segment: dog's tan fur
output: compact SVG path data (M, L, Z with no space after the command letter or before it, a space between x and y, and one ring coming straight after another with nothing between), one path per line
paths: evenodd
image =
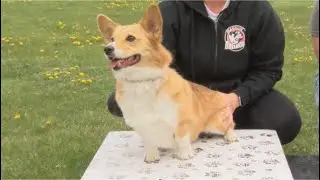
M227 124L225 115L227 106L220 92L211 90L203 86L187 81L175 71L169 67L172 57L168 50L162 46L162 19L160 11L157 5L151 5L139 23L130 25L120 25L115 23L109 18L104 15L98 15L97 21L99 29L107 44L113 37L115 46L122 56L129 56L135 54L141 54L141 59L137 64L114 72L116 79L116 100L122 110L124 117L128 124L140 134L145 142L146 153L145 162L155 162L159 160L159 154L157 148L161 147L170 148L176 148L178 158L183 159L188 159L192 158L194 154L191 145L198 137L201 132L222 133L228 141L236 141L234 130L235 123ZM137 39L132 42L125 41L128 34L133 36Z

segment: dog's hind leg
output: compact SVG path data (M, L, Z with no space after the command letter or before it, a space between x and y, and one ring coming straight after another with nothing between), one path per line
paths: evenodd
M223 135L225 140L232 142L237 141L237 138L235 132L234 133L235 124L233 120L229 120L226 118L233 118L231 117L225 116L222 114L216 114L212 116L206 125L204 131L206 133L210 133L219 135Z
M236 142L237 140L237 136L234 130L235 124L233 121L232 124L231 124L226 132L224 137L226 141L227 140L229 142Z

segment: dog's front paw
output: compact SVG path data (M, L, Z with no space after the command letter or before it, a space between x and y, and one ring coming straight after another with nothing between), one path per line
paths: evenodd
M224 137L225 140L229 142L234 142L239 141L237 139L236 132L235 134L234 130L229 130Z
M177 158L181 160L187 160L193 158L195 156L195 152L190 148L191 149L187 148L189 149L181 149L178 151L177 151L175 155L176 157Z
M160 155L158 151L159 150L149 150L148 152L147 150L144 160L144 162L149 163L158 163L160 160Z

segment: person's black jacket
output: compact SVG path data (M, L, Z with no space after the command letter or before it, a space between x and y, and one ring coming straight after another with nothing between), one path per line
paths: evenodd
M172 67L176 69L186 79L226 93L233 92L240 96L242 106L255 101L259 97L267 93L272 89L276 82L280 80L282 76L282 70L284 58L285 38L282 24L278 16L268 1L240 1L232 0L227 8L221 12L217 22L209 18L205 7L203 1L180 1L164 0L159 3L159 5L163 19L163 45L174 55L174 61Z

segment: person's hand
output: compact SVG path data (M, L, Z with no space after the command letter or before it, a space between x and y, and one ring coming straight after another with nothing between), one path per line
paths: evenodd
M228 94L223 94L223 101L224 101L226 105L224 110L223 111L223 118L226 125L227 126L231 124L233 120L233 114L236 109L240 106L239 97L234 93L230 93Z

